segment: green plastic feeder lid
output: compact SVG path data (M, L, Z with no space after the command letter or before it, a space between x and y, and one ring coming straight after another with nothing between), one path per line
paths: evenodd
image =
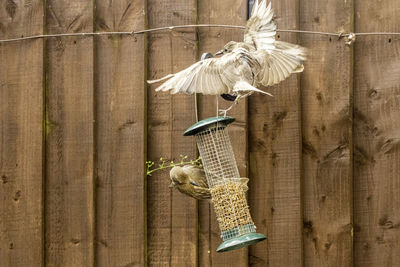
M235 121L235 118L231 117L212 117L208 118L198 122L190 127L184 132L184 136L188 136L195 135L200 132L204 130L217 123L219 123L225 126Z
M217 248L217 252L224 252L232 250L241 248L247 246L252 245L258 242L262 241L266 239L266 236L262 234L258 233L247 233L249 234L242 235L225 241Z

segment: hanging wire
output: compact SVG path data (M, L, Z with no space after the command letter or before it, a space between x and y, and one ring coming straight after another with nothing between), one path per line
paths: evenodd
M149 29L129 32L124 31L122 32L96 32L74 33L47 34L43 35L37 35L7 39L0 40L0 43L14 42L34 39L49 38L60 37L83 36L92 36L115 35L128 35L145 34L143 33L162 31L179 29L186 28L214 27L218 28L239 29L244 30L245 26L232 25L216 24L187 24L189 25L184 25L168 26ZM343 37L356 36L381 35L400 35L400 32L375 32L353 33L343 33L323 32L317 31L295 30L279 30L279 29L275 32L284 32L293 33L310 34L332 36L336 36L339 38Z

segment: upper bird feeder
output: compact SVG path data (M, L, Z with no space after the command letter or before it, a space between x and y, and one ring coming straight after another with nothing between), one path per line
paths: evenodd
M240 177L234 156L233 151L226 127L228 124L232 123L235 119L231 117L212 117L198 122L186 130L184 136L195 136L202 161L208 184L210 189L212 200L221 232L221 236L224 242L218 247L217 252L222 252L236 249L254 244L267 238L262 234L256 233L256 228L250 214L247 203L245 189L240 181Z

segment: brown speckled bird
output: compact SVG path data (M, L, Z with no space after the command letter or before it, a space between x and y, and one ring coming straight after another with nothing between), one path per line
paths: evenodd
M211 194L207 182L204 171L202 168L196 166L190 165L186 165L181 167L177 166L173 167L170 172L170 177L171 181L170 187L173 188L173 187L177 188L180 192L192 197L200 200L205 199L211 199Z
M176 188L182 193L197 199L201 200L206 199L210 199L211 195L209 187L206 178L205 173L203 169L199 167L191 165L186 165L181 167L177 166L173 167L170 172L170 177L171 181L170 188ZM236 182L240 182L243 190L246 191L248 190L247 184L249 179L247 178L238 178Z

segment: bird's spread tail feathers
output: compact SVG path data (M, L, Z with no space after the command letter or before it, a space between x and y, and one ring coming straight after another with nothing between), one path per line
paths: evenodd
M166 80L175 76L175 74L169 74L159 79L151 80L147 80L147 83L152 84L160 82Z
M273 97L273 95L269 93L256 88L247 82L245 81L239 81L235 83L233 90L234 93L241 95L245 95L250 94L254 92L256 92L268 95Z

